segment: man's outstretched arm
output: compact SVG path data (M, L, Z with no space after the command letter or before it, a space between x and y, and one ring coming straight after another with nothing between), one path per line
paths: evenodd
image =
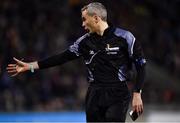
M65 51L57 55L52 56L48 58L38 61L30 62L29 63L27 62L22 61L15 58L13 58L16 63L12 64L8 64L7 68L6 68L8 73L12 76L15 76L19 74L20 73L22 73L28 71L34 72L34 70L41 69L43 69L51 67L58 65L60 65L67 62L75 59L79 57L74 53L68 50L65 50Z
M43 69L51 67L58 65L60 65L67 62L78 58L81 57L81 49L80 42L88 36L90 35L88 33L84 35L77 39L68 49L57 55L52 56L48 58L38 61L30 62L31 63L24 62L15 58L12 59L14 59L16 63L14 64L9 64L7 68L7 72L10 74L12 75L10 76L15 76L19 74L20 73L22 73L29 70L32 72L34 72L34 70L39 69Z

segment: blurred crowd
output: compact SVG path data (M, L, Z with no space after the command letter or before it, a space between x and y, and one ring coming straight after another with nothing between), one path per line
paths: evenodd
M81 59L56 67L48 69L36 71L33 74L29 72L25 73L13 78L8 75L6 71L7 64L14 62L12 58L15 57L27 62L42 59L54 54L61 52L74 42L77 38L85 33L81 25L81 7L90 2L87 0L83 0L83 2L79 0L1 0L0 3L0 111L12 112L13 111L51 111L74 110L82 110L84 106L84 99L87 87L86 72L85 66ZM180 0L174 0L173 1L167 0L160 1L154 0L115 0L111 1L107 0L100 1L107 7L108 13L108 21L119 27L130 30L142 44L147 60L152 62L163 68L172 76L179 78L178 74L180 71L180 14ZM158 90L153 91L147 90L147 96L145 96L145 103L170 103L176 101L177 98L173 91L165 90L158 95ZM151 89L157 85L151 85ZM146 80L147 84L151 80Z

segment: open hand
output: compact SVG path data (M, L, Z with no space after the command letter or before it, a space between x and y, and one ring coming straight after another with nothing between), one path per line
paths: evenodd
M19 74L20 73L24 72L28 70L29 70L29 66L28 63L22 61L15 58L12 58L15 60L16 64L8 64L7 68L6 68L8 73L13 77Z

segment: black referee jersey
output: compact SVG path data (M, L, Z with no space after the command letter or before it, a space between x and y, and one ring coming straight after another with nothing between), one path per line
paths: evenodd
M41 69L51 67L56 65L60 65L71 60L78 59L76 58L83 57L85 63L87 67L88 75L88 80L92 83L103 84L120 83L128 80L128 73L131 68L132 64L133 63L134 63L136 67L137 73L136 81L134 91L140 91L142 88L144 80L145 72L145 71L144 67L146 62L141 46L139 42L135 40L135 38L131 32L118 28L117 28L110 26L104 32L103 36L101 36L95 33L87 33L81 37L76 40L73 45L71 45L68 49L61 53L57 55L52 56L46 59L39 61L38 62L39 68Z

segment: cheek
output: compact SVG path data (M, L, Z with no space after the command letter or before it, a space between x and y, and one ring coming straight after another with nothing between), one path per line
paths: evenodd
M86 23L86 26L89 27L91 25L88 23Z
M89 22L85 24L87 25L87 26L91 28L93 27L93 23L91 22Z
M92 27L90 23L86 23L85 26L89 29L93 28Z

